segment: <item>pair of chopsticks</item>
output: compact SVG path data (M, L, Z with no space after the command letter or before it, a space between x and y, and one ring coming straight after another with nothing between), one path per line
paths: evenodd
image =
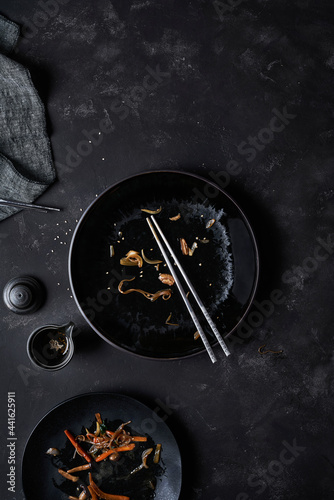
M217 361L216 357L196 315L190 303L172 264L159 238L160 236L174 261L189 289L196 301L209 325L225 354L229 356L230 352L215 325L208 312L197 293L185 272L163 233L160 227L156 221L153 215L149 218L145 218L150 228L162 254L169 270L175 281L175 283L179 291L191 317L196 327L210 358L213 364ZM157 233L156 230L159 232L159 237Z
M30 203L1 199L0 200L0 206L6 206L25 209L25 208L38 210L42 211L46 213L49 211L60 211L60 209L59 208L49 207L39 205Z

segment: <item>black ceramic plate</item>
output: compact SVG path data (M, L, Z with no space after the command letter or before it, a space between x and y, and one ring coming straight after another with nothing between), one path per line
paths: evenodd
M131 283L124 283L124 288L138 288L152 293L167 287L158 280L159 272L168 273L161 263L158 273L154 266L145 262L142 268L121 266L120 260L129 250L142 251L151 259L161 259L161 254L146 222L147 214L140 209L162 209L156 218L189 277L221 333L225 337L233 331L246 313L254 296L258 277L258 254L255 240L247 219L235 202L224 192L203 178L180 172L162 171L141 174L127 179L109 188L96 199L86 211L76 229L71 246L69 262L70 283L77 305L90 325L100 336L113 345L139 355L156 358L179 358L197 353L205 350L200 339L194 340L195 329L183 302L174 285L171 299L165 301L161 298L152 303L139 293L121 295L117 288L120 281L125 278L136 277ZM199 245L192 257L182 255L180 248L180 238L184 238L190 247L195 241ZM217 341L204 321L203 325L211 345ZM205 227L211 218L216 220L210 228ZM166 320L172 312L169 322L179 326L166 325ZM171 221L179 212L182 216L176 221ZM114 257L110 252L112 244L114 251Z
M33 431L27 443L24 453L22 469L22 476L24 493L27 500L67 500L69 495L76 496L76 484L64 479L57 471L58 467L73 467L82 464L83 460L80 456L73 459L73 448L63 432L68 429L75 434L82 434L83 426L89 428L94 424L96 411L110 424L109 430L123 422L132 421L128 428L135 434L148 436L148 443L140 443L143 448L162 443L161 463L152 471L143 470L133 475L130 480L122 478L132 470L133 464L122 460L116 464L101 462L100 466L92 469L93 476L101 489L106 492L128 496L133 500L147 500L151 498L155 500L178 500L181 488L181 461L178 446L169 428L153 411L141 403L129 397L116 394L97 393L82 395L68 400L51 410L38 424ZM59 448L61 454L54 459L45 453L51 447ZM154 494L147 486L146 482L152 474L157 485ZM141 452L139 448L133 462L138 466L141 461ZM87 472L79 472L80 480L87 484ZM110 473L110 468L114 468L114 477ZM115 476L122 479L115 480Z

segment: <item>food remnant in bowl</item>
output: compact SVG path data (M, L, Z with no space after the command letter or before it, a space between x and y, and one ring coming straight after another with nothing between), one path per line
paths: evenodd
M127 253L125 258L120 259L120 264L126 266L137 266L141 268L143 264L143 260L142 258L137 251L131 250Z
M130 279L124 279L119 283L118 287L118 291L122 294L126 294L130 293L135 292L141 293L146 298L152 302L156 301L161 295L163 299L164 300L168 300L170 297L172 293L173 292L169 289L160 290L154 293L147 292L143 290L139 289L129 289L125 291L124 292L122 288L125 281L131 281L135 279L135 277L134 277Z
M147 263L150 264L154 265L162 263L162 261L161 260L153 259L149 259L145 256L144 251L142 248L141 252L143 260Z
M112 245L110 245L110 257L113 257L115 253L114 248L114 246Z
M169 218L170 221L176 221L180 219L181 218L181 214L179 212L176 216L172 217Z
M58 365L63 362L69 351L70 343L68 339L64 333L56 330L55 328L47 328L40 331L33 340L31 346L31 352L34 358L48 367L53 367Z
M65 471L61 469L58 469L59 474L61 474L64 478L69 480L73 482L77 482L79 479L79 477L78 476L74 476Z
M52 339L49 342L50 348L53 349L61 354L63 354L64 351L66 347L67 342L65 337L65 340L61 339L61 342L60 340Z
M189 249L189 256L193 256L195 249L199 247L198 246L197 242L195 242L191 245L193 246Z
M58 473L66 480L64 484L69 484L66 487L71 494L67 493L67 498L73 500L130 500L130 497L119 494L108 493L98 486L95 481L103 475L109 477L117 485L120 479L126 482L126 485L131 484L131 475L144 469L149 472L139 475L136 483L132 483L132 487L138 488L138 481L142 481L144 486L147 490L150 499L152 498L150 490L155 490L156 474L160 466L156 466L160 461L161 444L154 445L152 439L142 435L134 435L126 428L132 421L122 423L113 431L108 429L109 425L101 417L100 413L96 413L96 431L85 429L85 434L75 435L68 430L64 430L65 434L75 449L77 455L88 462L71 468L56 465ZM126 463L127 470L120 473L111 462L117 461L122 456L122 467ZM47 454L55 456L52 450L60 451L55 448L49 448ZM99 462L105 462L102 467ZM132 467L138 463L140 459L139 465ZM73 473L81 473L74 476ZM91 463L95 464L93 469ZM150 444L146 443L150 439Z
M172 315L172 314L171 312L165 322L165 324L169 325L170 326L178 326L180 325L176 323L172 323L170 322Z
M161 205L159 208L155 210L147 209L141 209L142 212L144 212L154 215L160 213L162 209Z
M169 285L167 286L171 286L176 282L171 274L167 274L161 273L160 272L158 280L159 279L163 284Z
M183 255L188 255L189 253L189 248L187 243L185 239L183 238L180 239L181 250Z
M162 446L161 443L157 443L155 451L153 461L155 464L159 463L161 455Z
M57 456L61 453L60 452L57 448L49 448L46 452L46 454L53 456Z
M216 221L214 218L210 219L206 224L206 229L207 229L211 228Z
M194 252L198 246L197 242L194 242L191 247L191 249L188 245L185 239L181 237L180 242L181 250L183 255L186 255L193 256Z

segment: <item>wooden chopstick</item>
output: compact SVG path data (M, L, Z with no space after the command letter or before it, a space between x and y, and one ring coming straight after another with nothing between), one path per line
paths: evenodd
M168 267L174 279L178 289L193 321L200 335L204 345L213 363L217 361L215 356L196 315L185 293L173 266L170 261L166 252L149 218L146 218L147 222L151 230ZM217 328L185 272L163 233L160 227L156 221L153 215L150 216L159 234L166 246L175 263L201 310L203 314L224 352L226 356L231 355Z

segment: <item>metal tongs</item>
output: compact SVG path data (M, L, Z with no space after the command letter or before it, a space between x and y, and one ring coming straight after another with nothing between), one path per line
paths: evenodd
M187 285L191 293L195 299L210 327L223 350L226 356L230 356L230 352L226 345L217 328L189 279L168 242L161 229L152 214L149 218L145 218L150 228L162 254L165 260L167 266L184 301L190 315L196 327L211 360L213 364L217 361L216 357L195 313L190 303L172 264L162 244L156 231L157 230L159 234L175 263ZM156 227L154 229L151 219Z
M22 208L22 209L26 208L39 210L45 212L45 213L49 211L60 211L60 208L42 206L36 204L10 200L0 199L0 206L6 206L18 208Z

